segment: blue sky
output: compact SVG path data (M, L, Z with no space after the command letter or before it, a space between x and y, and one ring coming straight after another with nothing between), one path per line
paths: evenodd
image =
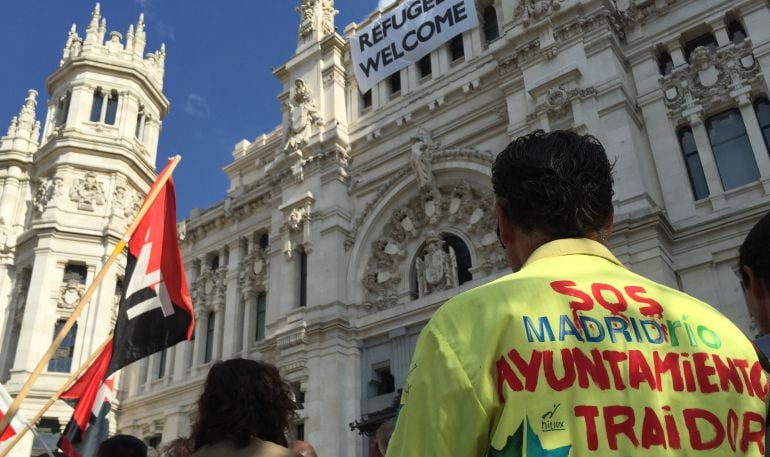
M102 15L107 18L108 31L117 30L125 36L129 24L135 23L140 12L144 12L147 24L147 52L155 51L163 41L166 45L167 53L164 91L171 104L171 113L165 118L157 159L164 164L166 157L179 153L184 158L175 174L178 204L178 219L186 218L193 207L204 208L222 199L228 186L226 175L220 169L230 161L233 145L244 138L251 140L272 130L281 120L277 96L280 86L270 71L287 60L296 48L296 36L299 16L294 10L300 0L102 0L101 6ZM45 79L58 65L70 25L76 22L79 34L83 37L95 2L79 0L40 0L10 1L0 0L0 15L3 25L0 29L0 42L4 43L0 81L0 135L4 135L11 118L18 113L28 89L33 88L40 92L37 114L41 122L45 112ZM340 32L351 22L359 22L385 0L336 0L335 5L340 12L335 20Z

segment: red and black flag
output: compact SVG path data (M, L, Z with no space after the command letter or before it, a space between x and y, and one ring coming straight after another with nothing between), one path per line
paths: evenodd
M193 310L178 243L176 221L176 207L173 181L169 178L153 203L140 222L129 243L125 288L120 301L118 317L114 333L114 352L107 373L110 374L131 363L179 342L192 337L194 326ZM159 184L156 180L153 189ZM165 168L161 175L166 173Z
M60 398L73 404L75 409L71 419L60 438L58 446L68 457L94 456L100 443L107 438L109 430L108 416L114 389L114 381L113 376L106 377L112 353L113 345L111 341L105 347L102 352L85 372Z

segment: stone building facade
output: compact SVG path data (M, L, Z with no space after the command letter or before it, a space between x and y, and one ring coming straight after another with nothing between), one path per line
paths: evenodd
M536 129L569 129L596 135L615 161L615 228L609 247L632 270L711 302L747 332L751 331L737 270L737 248L755 221L770 209L770 91L770 5L764 0L476 0L480 24L362 94L357 89L345 36L382 15L380 10L336 33L334 0L300 0L297 52L273 73L284 85L278 98L284 121L274 131L237 143L225 171L231 180L226 199L180 223L180 238L197 318L196 337L124 369L118 395L117 429L159 444L189 433L196 400L209 367L215 360L244 357L273 362L293 385L301 407L290 434L311 441L321 455L375 456L406 374L418 333L438 306L452 296L507 273L497 240L489 174L493 158L511 139ZM40 176L52 179L40 198L46 216L69 208L79 218L110 209L121 178L136 191L146 189L151 174L140 154L146 149L153 159L158 130L149 127L142 146L126 140L125 149L135 148L133 162L107 161L100 135L113 135L110 129L95 130L87 145L64 150L68 129L54 130L57 103L51 102L48 125L39 147L29 120L30 98L4 143L0 160L4 182L0 213L14 214L2 253L3 345L20 340L10 377L17 381L33 361L23 338L49 338L66 288L43 291L50 309L33 311L28 297L19 334L13 313L36 286L35 274L62 275L72 252L98 252L83 261L91 271L113 240L109 226L95 234L85 218L67 226L68 242L91 243L73 251L56 252L57 221L42 220L32 182ZM135 64L144 77L116 70L111 75L127 85L125 126L132 135L139 104L156 128L166 106L156 75L164 53ZM77 82L97 77L98 69L76 65L65 49L64 65L48 82L55 101L65 87L72 87L72 105L76 107ZM76 158L81 153L106 159L92 178L69 166L60 186L46 165ZM102 200L68 190L76 182L105 191ZM91 336L78 335L74 347L91 344ZM117 48L122 39L114 37L98 49ZM94 97L94 82L80 93ZM110 300L114 286L99 297ZM52 251L50 260L35 259Z

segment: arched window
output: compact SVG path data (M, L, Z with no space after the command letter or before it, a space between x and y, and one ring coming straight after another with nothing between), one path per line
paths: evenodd
M262 250L266 250L268 246L269 242L269 235L266 233L264 233L260 236L259 241L259 246Z
M499 37L499 28L496 9L491 5L489 5L484 8L482 13L483 21L483 29L485 38L487 42L491 42Z
M444 251L448 253L451 246L455 254L457 265L457 269L458 281L460 285L473 279L470 270L471 266L471 258L469 249L462 239L456 236L448 234L444 234L442 237L444 241Z
M743 42L746 38L747 34L742 24L737 20L731 20L728 25L727 30L730 41L735 44L739 44Z
M205 344L204 363L207 363L211 361L213 356L214 334L215 333L216 313L212 311L207 314L207 322L205 340Z
M67 334L49 362L48 367L48 372L57 372L66 373L70 372L73 357L78 325L75 323ZM53 339L55 338L66 323L66 319L60 319L55 323Z
M690 127L685 127L679 130L678 135L680 145L689 177L694 198L698 200L708 197L709 191L699 155L692 131Z
M740 112L736 108L710 117L706 122L706 127L724 190L728 190L759 180L759 172Z
M256 334L255 336L257 342L265 338L266 318L266 292L261 292L257 294L256 309Z
M769 152L770 150L770 101L765 97L756 99L754 104L757 117L760 127L762 131L766 146Z

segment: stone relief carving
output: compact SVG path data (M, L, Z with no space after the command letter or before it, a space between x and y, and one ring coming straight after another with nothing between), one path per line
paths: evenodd
M85 292L86 289L84 285L80 283L77 279L68 279L61 284L59 298L57 304L57 308L65 310L73 310L80 300Z
M564 0L520 0L514 12L514 17L522 20L523 25L527 25L533 21L537 21L552 14L560 9Z
M103 184L96 179L96 174L92 172L88 172L83 179L76 179L70 192L70 199L77 204L77 208L80 210L93 212L95 209L95 205L103 205L105 202L105 192Z
M670 74L663 77L662 86L665 103L671 115L675 118L681 116L683 112L698 105L705 110L730 99L730 93L742 87L761 85L762 78L759 66L754 57L751 42L747 40L740 44L723 47L714 52L704 47L697 48L691 55L690 64L675 68Z
M410 162L421 189L429 187L433 185L433 176L431 166L431 159L433 143L431 137L430 132L423 128L419 128L417 134L411 138L411 151Z
M309 215L308 208L302 207L296 207L291 209L291 210L286 221L286 227L291 231L295 232L301 230L304 223L306 219Z
M317 27L316 19L320 17L321 31L324 36L334 32L334 16L339 13L334 7L334 0L302 0L301 5L295 9L300 13L299 40L302 41L310 37Z
M33 204L36 210L41 213L43 212L48 204L54 202L63 192L63 179L60 177L53 177L51 178L41 178L37 181L36 186L35 195L33 199Z
M207 310L215 310L224 305L225 295L227 286L226 282L227 266L221 266L215 270L205 267L193 285L192 299L195 307Z
M244 297L258 289L260 290L264 289L267 283L268 259L265 251L260 248L255 248L252 252L246 255L239 263L239 287L241 292Z
M371 252L363 279L365 294L364 307L382 309L398 303L401 284L410 269L406 255L409 245L417 245L428 239L428 245L415 261L418 284L418 295L422 296L444 288L457 287L456 258L443 251L443 242L437 235L443 225L463 232L472 243L468 248L476 252L477 261L472 271L490 273L506 265L504 254L498 243L496 232L496 221L493 196L490 190L480 191L465 181L436 187L435 192L421 193L405 204L393 209L388 222L379 236L371 243ZM440 248L445 257L436 251L436 245Z
M565 86L561 84L556 86L549 88L544 95L539 98L535 111L527 115L527 120L531 122L544 114L558 118L564 117L571 112L571 102L576 99L582 99L596 95L598 91L593 87L569 89Z
M453 248L449 247L448 252L444 251L444 246L445 242L433 231L429 231L426 241L426 245L421 255L416 260L415 268L417 276L418 292L418 297L423 297L439 290L451 289L459 285L457 270L457 265L456 256Z
M665 0L661 1L651 0L612 0L615 10L625 24L628 25L643 23L651 16L656 15L665 14L671 6L679 0Z
M287 105L288 113L288 125L285 130L284 147L284 151L289 152L299 152L301 155L301 147L305 145L309 141L312 131L313 126L318 126L322 124L322 119L311 94L305 82L301 79L296 79L294 85L294 93L291 99Z
M494 163L495 155L490 151L484 151L471 148L443 148L430 137L430 131L427 135L420 137L419 141L427 141L432 173L432 164L446 160L462 160L480 163L486 166L490 166ZM375 197L365 206L363 212L355 219L349 240L345 245L349 249L352 245L353 241L364 223L372 211L382 200L390 190L409 175L416 172L414 167L407 168L403 167L397 172L384 184L377 189ZM359 176L358 179L361 180L364 178ZM355 184L354 180L351 184Z
M129 186L117 185L113 194L113 202L112 206L113 214L123 217L129 220L133 219L141 206L143 199L142 194Z
M17 276L17 282L14 288L12 297L13 303L13 324L14 328L20 328L23 318L26 306L26 302L31 278L31 274L24 272L28 270L22 270L21 274Z

